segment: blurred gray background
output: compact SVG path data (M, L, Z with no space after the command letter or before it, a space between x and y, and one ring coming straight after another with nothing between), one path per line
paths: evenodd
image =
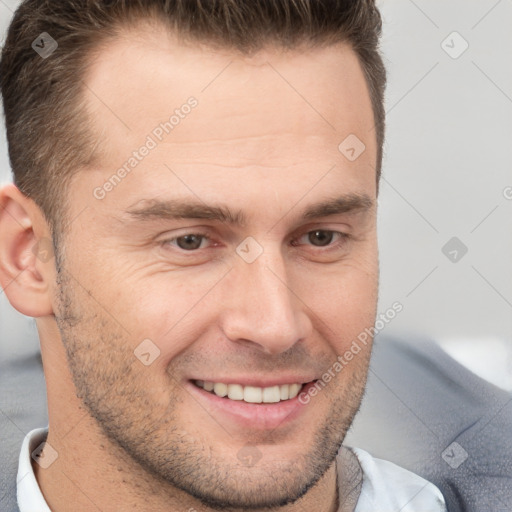
M389 75L386 106L387 114L387 137L379 206L381 266L380 312L385 313L397 300L404 309L384 328L386 335L408 336L418 334L438 340L446 350L491 380L497 375L512 390L512 32L512 0L388 0L380 2L384 23L383 51ZM34 349L26 341L29 337L36 342L34 322L13 311L0 291L0 355ZM4 39L7 26L18 2L14 0L0 0L0 40ZM3 123L0 132L0 182L11 180Z

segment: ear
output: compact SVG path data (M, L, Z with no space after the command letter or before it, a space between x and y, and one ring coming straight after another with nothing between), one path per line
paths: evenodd
M54 253L49 227L41 211L34 201L22 194L16 186L11 183L0 188L0 284L12 306L23 314L35 318L49 315L53 313L51 297L52 285L55 279Z

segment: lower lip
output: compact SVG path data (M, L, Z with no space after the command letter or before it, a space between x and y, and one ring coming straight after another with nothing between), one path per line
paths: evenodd
M267 404L265 403L256 404L248 403L242 400L232 400L226 397L222 398L197 386L189 380L186 385L194 397L198 397L200 401L214 417L218 416L226 418L231 422L239 425L245 428L249 428L263 430L274 430L280 427L286 426L298 418L305 413L307 407L299 401L299 396L315 383L309 383L304 386L295 398L274 403Z

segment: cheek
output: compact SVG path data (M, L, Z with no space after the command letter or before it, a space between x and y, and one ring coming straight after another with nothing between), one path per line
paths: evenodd
M363 267L349 264L343 266L328 274L309 275L302 279L299 296L307 306L307 310L315 324L317 329L330 344L332 349L338 354L343 353L350 344L359 335L374 324L377 309L378 287L378 268L377 263Z
M219 284L225 271L217 269L206 271L190 269L186 272L166 271L154 272L132 272L127 279L112 282L112 298L113 310L131 335L135 347L145 340L150 340L158 348L159 356L155 362L164 369L171 360L183 352L215 322L215 307L219 306L210 302L208 293ZM151 349L152 343L145 342Z

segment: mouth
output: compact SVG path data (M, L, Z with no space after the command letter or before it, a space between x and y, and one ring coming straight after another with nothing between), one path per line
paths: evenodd
M286 428L293 425L300 426L300 421L311 415L312 408L299 401L300 393L306 392L317 381L299 382L293 382L293 377L289 376L290 382L270 382L265 386L266 382L255 379L243 384L234 379L230 382L221 382L193 379L189 380L186 384L190 392L217 423L228 425L230 429L236 425L245 433L255 430L266 431ZM264 384L258 387L254 384Z
M225 398L235 401L241 401L253 404L269 404L282 402L294 399L301 391L306 384L302 383L294 383L264 387L251 386L234 383L225 383L197 380L193 380L194 385L221 398Z

